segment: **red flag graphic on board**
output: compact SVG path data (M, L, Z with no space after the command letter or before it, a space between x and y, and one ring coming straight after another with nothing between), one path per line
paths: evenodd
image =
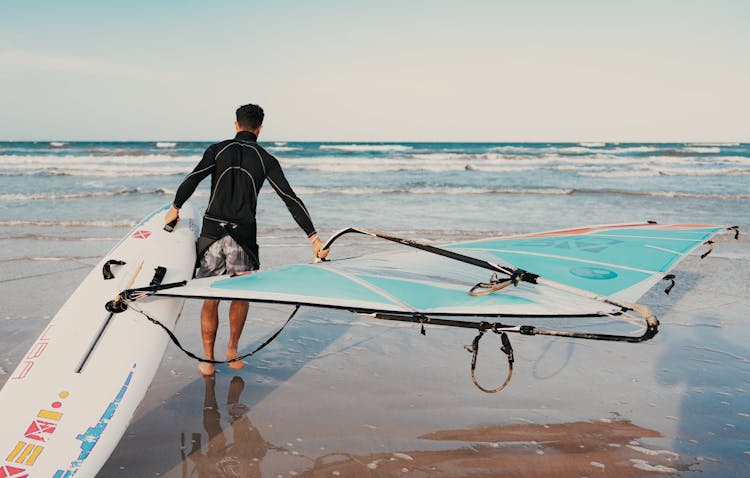
M49 437L56 429L56 425L57 424L41 420L34 420L25 433L25 437L37 441L46 442Z
M29 476L25 469L20 468L9 465L0 467L0 478L26 478Z
M151 232L147 230L137 230L132 236L133 238L142 239L147 239L151 234Z

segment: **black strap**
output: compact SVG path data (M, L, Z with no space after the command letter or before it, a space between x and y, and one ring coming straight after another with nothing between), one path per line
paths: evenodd
M111 265L125 265L126 263L125 261L112 259L106 262L103 267L102 270L104 280L109 280L115 277L111 270Z
M160 327L166 332L174 344L189 357L194 359L200 362L214 364L225 364L240 361L258 352L275 340L296 314L300 307L297 305L291 314L280 328L262 343L252 351L237 357L224 361L219 361L202 358L189 351L182 346L179 340L171 330L161 322L145 313L144 311L135 307L131 303L128 307L144 316L147 320Z
M155 273L150 282L150 286L156 286L161 285L162 282L166 274L167 270L164 266L159 266L155 268Z
M667 280L671 281L670 285L664 291L668 296L676 283L675 280L676 276L673 274L669 274L665 276L664 275L663 280Z

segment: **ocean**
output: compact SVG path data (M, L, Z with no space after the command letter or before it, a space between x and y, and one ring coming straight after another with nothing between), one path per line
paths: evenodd
M199 378L195 364L170 344L153 384L120 443L98 477L164 476L290 476L489 476L500 470L514 476L652 476L741 477L750 465L750 323L746 320L750 298L750 143L476 143L260 142L279 160L291 185L304 201L323 239L346 226L373 228L436 244L500 235L623 222L704 223L740 227L740 241L725 233L705 261L692 254L676 268L677 285L668 296L657 286L642 298L663 324L656 338L637 345L522 336L512 337L516 360L511 385L496 396L481 393L470 383L467 345L474 332L429 326L425 338L416 326L371 320L340 311L303 308L277 340L237 371L219 366L215 380ZM5 382L44 327L99 259L145 215L172 201L176 188L201 158L207 142L0 142L0 387ZM262 188L258 205L259 243L263 268L311 260L309 243L270 186ZM253 304L239 350L248 353L287 317L289 307ZM488 385L503 379L507 366L496 337L487 337L478 368L480 381ZM175 333L189 350L200 351L199 301L187 301ZM375 251L388 246L354 235L336 242L333 259ZM210 195L206 179L190 201L201 213ZM228 327L221 322L216 351L226 345Z
M267 150L278 157L295 192L303 199L322 235L350 226L377 228L413 237L445 242L467 236L503 234L546 230L584 225L639 221L703 223L749 226L750 222L750 144L729 143L703 144L663 143L369 143L260 142ZM52 236L102 237L106 230L131 226L154 208L171 201L182 178L197 164L208 142L0 142L0 231L3 235ZM260 243L273 244L276 237L305 238L270 187L264 187L259 200L258 215ZM200 210L207 203L209 181L204 181L192 200Z

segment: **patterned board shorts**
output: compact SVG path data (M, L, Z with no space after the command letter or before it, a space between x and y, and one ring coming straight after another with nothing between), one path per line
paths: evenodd
M236 274L249 271L256 270L256 268L248 255L236 241L231 236L227 235L222 238L214 242L205 252L201 258L199 270L196 274L196 278L210 277L225 274Z

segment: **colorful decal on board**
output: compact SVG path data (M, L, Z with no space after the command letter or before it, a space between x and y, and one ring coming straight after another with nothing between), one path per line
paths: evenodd
M32 468L45 448L40 443L46 443L57 429L57 422L62 419L63 413L57 410L63 407L63 402L58 400L51 403L50 408L55 410L43 409L38 411L37 416L26 429L23 439L18 441L5 459L5 463L0 468L0 478L20 478L28 476L28 468L21 468L16 465L25 465ZM70 395L66 390L57 395L62 401Z
M133 376L137 364L133 364L132 368L120 390L113 401L107 407L98 422L83 433L76 437L81 443L81 452L76 460L71 463L67 470L57 470L52 478L69 478L75 475L78 470L91 453L114 415L119 405L127 390Z
M27 471L24 469L9 465L5 465L0 467L0 478L26 478L29 476Z
M148 230L138 230L130 237L134 238L139 239L147 239L151 234L152 233Z
M50 422L42 420L35 420L29 427L24 435L27 438L45 443L51 435L56 430L57 426L54 422Z

